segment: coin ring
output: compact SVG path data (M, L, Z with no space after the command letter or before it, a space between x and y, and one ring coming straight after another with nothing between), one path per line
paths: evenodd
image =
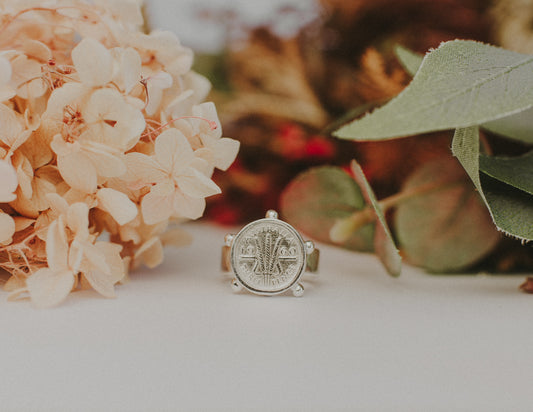
M306 255L305 244L299 233L290 225L278 219L264 218L250 223L243 228L235 237L231 247L231 265L235 275L242 286L253 293L265 295L273 295L282 293L292 288L298 281L305 270L306 262ZM283 247L288 248L293 252L287 256L279 257ZM243 251L250 246L249 253Z

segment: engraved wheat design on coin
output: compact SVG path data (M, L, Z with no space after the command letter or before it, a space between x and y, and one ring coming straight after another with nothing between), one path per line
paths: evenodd
M279 221L260 220L252 223L243 229L235 240L234 251L236 274L244 286L258 292L264 292L277 293L288 289L297 281L303 270L305 253L303 248L303 244L298 234L289 226L283 222Z

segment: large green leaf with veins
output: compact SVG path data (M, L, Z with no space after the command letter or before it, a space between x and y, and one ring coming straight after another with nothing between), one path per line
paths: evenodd
M518 53L474 41L454 40L443 44L425 56L413 80L408 87L387 104L371 113L342 127L334 133L338 138L366 141L388 139L440 130L469 127L513 115L533 107L533 56Z
M525 191L517 188L518 182L506 168L501 159L489 159L482 157L483 169L491 173L494 177L480 171L479 136L479 130L476 126L462 129L457 129L453 138L452 151L461 163L473 182L486 204L493 220L498 229L510 236L523 240L533 240L533 196ZM522 159L517 163L525 163L529 161L529 155Z

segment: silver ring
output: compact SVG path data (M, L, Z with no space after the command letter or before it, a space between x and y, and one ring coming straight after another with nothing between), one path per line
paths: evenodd
M268 210L265 218L251 222L244 227L235 235L229 234L225 236L225 244L222 250L222 268L226 271L232 271L235 276L231 284L235 292L244 289L257 295L275 295L290 291L296 296L303 296L304 288L300 281L301 276L305 271L316 272L318 268L319 252L314 246L313 241L304 241L300 235L292 226L278 218L278 213L273 210Z

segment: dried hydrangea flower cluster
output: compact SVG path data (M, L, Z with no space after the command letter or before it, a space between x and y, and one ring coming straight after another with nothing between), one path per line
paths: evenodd
M209 82L191 70L193 55L172 33L158 31L146 34L141 31L143 20L138 0L95 0L89 3L79 0L60 0L36 1L2 0L0 6L0 267L12 274L4 286L12 299L27 296L38 306L52 306L62 301L73 289L92 288L105 297L114 296L114 285L124 279L128 270L141 264L152 267L162 262L164 244L182 245L188 242L188 236L172 223L197 218L203 214L206 198L221 191L211 178L214 168L226 170L236 157L239 143L223 136L213 103L202 103L210 88Z

